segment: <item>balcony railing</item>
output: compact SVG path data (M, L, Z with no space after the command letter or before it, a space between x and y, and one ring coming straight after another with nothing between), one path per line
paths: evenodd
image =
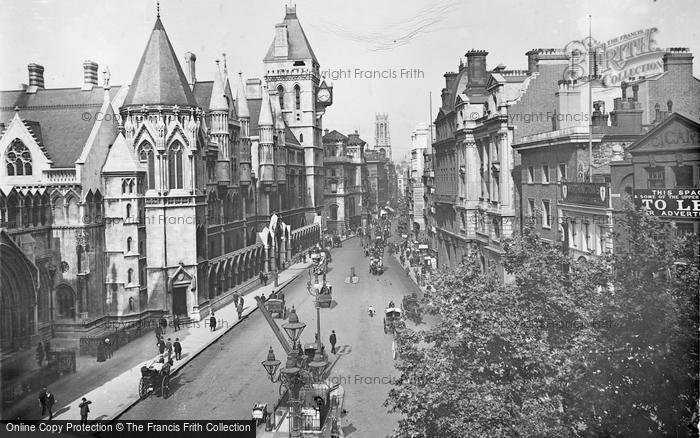
M55 183L70 183L77 182L77 176L75 168L52 168L44 171L44 175L48 182Z

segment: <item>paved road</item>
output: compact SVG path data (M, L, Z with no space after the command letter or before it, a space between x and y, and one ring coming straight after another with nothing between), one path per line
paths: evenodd
M355 238L345 242L343 248L333 250L328 279L332 284L336 305L330 309L321 309L321 336L329 352L328 336L332 330L336 330L340 355L331 375L345 387L345 408L347 412L343 420L345 434L353 438L382 438L397 425L398 417L387 413L387 409L382 406L390 386L387 382L396 375L391 354L391 336L383 333L381 312L391 298L399 304L403 295L417 290L400 268L395 259L387 254L385 258L386 272L380 276L371 276L368 272L368 261L363 255L359 239ZM121 419L220 419L249 418L253 402L263 401L273 405L278 396L279 386L269 382L261 363L265 359L269 346L273 346L278 359L284 360L283 351L260 312L255 312L246 320L215 343L181 370L171 384L172 395L166 400L155 397L142 401L123 415ZM285 289L288 306L295 305L301 321L308 324L301 338L303 343L313 341L316 324L316 314L311 296L307 293L305 285L308 278L301 276ZM361 282L353 285L343 283L353 265ZM366 311L370 303L381 313L370 319ZM332 361L338 356L330 355Z

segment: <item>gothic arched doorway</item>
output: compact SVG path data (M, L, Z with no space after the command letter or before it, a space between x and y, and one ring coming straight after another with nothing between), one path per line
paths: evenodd
M0 347L4 349L11 349L29 345L30 336L34 333L34 325L35 287L37 275L36 267L27 259L11 238L3 232L1 237L0 252Z
M61 284L56 289L56 305L55 310L57 319L74 319L75 317L76 305L75 307L76 296L75 292L69 285Z

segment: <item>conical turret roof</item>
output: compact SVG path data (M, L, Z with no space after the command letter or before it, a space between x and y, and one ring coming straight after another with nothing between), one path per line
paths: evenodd
M274 122L269 94L266 88L263 92L262 100L262 104L261 108L258 122L258 126L274 126Z
M239 86L237 90L236 99L236 105L237 113L239 118L250 118L250 113L245 92L245 85L243 82L242 74L239 72Z
M296 6L286 6L286 13L283 22L286 26L287 32L288 56L285 58L298 60L305 59L311 59L316 62L318 62L309 42L299 21L296 14ZM275 37L263 61L272 61L276 59L275 54L275 40L279 37L276 34Z
M218 61L217 60L216 70L214 75L214 79L212 89L209 107L209 111L228 111L228 103L225 96L225 87Z
M124 102L124 106L145 105L173 105L197 107L196 101L161 21L158 16Z

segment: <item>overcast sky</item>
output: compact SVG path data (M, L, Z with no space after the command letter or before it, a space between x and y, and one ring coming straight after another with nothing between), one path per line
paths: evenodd
M323 70L352 70L351 77L334 80L334 103L324 116L324 127L347 133L356 130L372 145L374 114L388 112L395 159L403 156L410 148L410 133L417 123L429 121L429 92L433 92L433 114L437 109L445 71L456 71L461 56L471 48L488 50L487 66L491 68L502 62L510 69L527 68L525 52L533 48L563 48L568 42L586 37L588 33L588 14L593 14L593 38L603 41L643 28L658 27L656 38L659 47L689 47L695 55L694 70L696 78L700 69L700 1L694 0L485 1L453 0L296 0L297 14ZM82 64L86 58L110 67L112 84L129 84L155 21L156 1L72 0L3 0L3 12L0 18L0 89L17 89L19 83L28 82L26 64L35 62L45 66L45 81L48 88L81 86ZM241 70L247 78L263 74L262 60L274 36L274 25L283 19L285 2L280 0L233 1L215 0L162 0L161 18L181 63L186 50L197 54L197 75L199 80L212 80L214 61L226 52L230 77ZM356 77L355 69L401 74L401 69L419 69L414 78L371 79Z

